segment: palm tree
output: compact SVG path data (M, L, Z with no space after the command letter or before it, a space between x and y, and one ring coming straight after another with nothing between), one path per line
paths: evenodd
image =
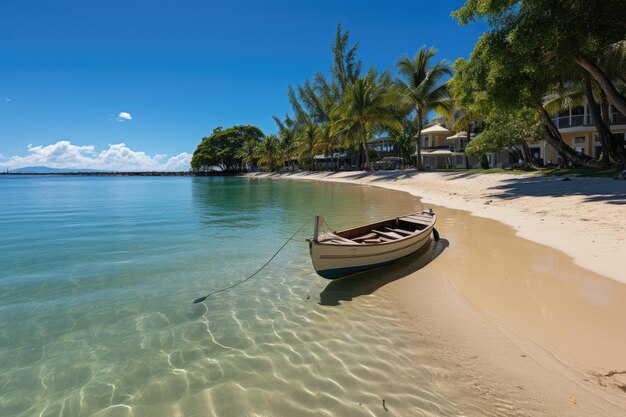
M319 126L317 130L316 147L318 149L326 155L330 155L331 161L331 169L334 169L334 154L341 144L341 139L339 134L332 132L332 124L335 120L337 116L336 110L341 103L341 88L336 82L328 82L322 74L317 73L312 84L307 81L304 85L298 89L299 96L306 107L310 116Z
M258 150L258 142L256 138L248 138L243 144L243 145L237 152L237 157L241 159L244 164L249 168L254 168L254 164L257 158Z
M294 169L293 158L296 146L296 142L295 121L286 115L284 121L275 116L273 118L279 130L278 135L281 145L281 160L289 162L290 168L293 172Z
M331 125L330 135L340 133L356 142L361 150L365 152L365 169L369 170L369 155L367 147L367 141L375 130L381 128L402 129L402 125L395 116L392 97L389 92L391 82L390 75L386 72L377 77L377 73L373 68L364 76L358 79L352 84L347 86L341 105L335 109L334 114L336 119Z
M446 111L449 106L449 93L447 84L441 80L446 76L452 76L452 70L448 62L444 60L431 64L436 53L436 49L422 47L412 59L405 57L400 58L397 63L399 78L395 80L396 90L403 105L407 108L413 109L416 113L417 132L415 137L417 153L417 169L422 171L421 160L421 150L420 137L425 119L430 111L441 112Z
M311 117L305 117L302 114L296 130L296 153L299 159L307 169L312 169L314 165L314 155L318 149L319 125L313 121Z
M258 145L257 151L258 163L259 166L267 166L270 171L276 171L281 162L281 145L280 141L276 135L269 135L262 141Z
M342 32L341 23L339 23L336 30L335 42L332 47L333 55L333 64L330 69L334 83L338 85L342 93L360 77L362 66L362 61L357 58L358 43L348 47L349 41L349 31Z
M403 165L409 163L412 149L412 145L416 131L416 123L414 119L414 115L408 114L396 115L402 126L402 129L390 129L389 132L396 142L399 155L402 159Z

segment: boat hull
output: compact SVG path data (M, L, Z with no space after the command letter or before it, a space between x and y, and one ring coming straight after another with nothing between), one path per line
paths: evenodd
M428 228L413 236L397 241L371 245L333 245L310 241L310 249L313 266L317 273L325 279L338 279L364 271L388 265L417 251L430 242L430 237L434 222Z

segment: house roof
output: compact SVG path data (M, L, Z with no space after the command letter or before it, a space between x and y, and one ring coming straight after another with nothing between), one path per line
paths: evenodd
M446 138L447 139L467 139L467 132L465 131L460 131L453 135Z
M436 149L434 150L422 150L421 153L422 156L450 156L455 155L460 153L453 152L449 150L441 149ZM416 152L412 154L412 156L416 156Z
M452 133L451 131L442 126L438 124L436 124L423 130L421 132L422 136L424 134L441 133L444 134L448 133Z

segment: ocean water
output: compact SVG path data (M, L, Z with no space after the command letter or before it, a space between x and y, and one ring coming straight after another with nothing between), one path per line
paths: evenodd
M346 185L232 178L122 177L5 177L0 178L0 416L361 416L384 415L446 416L483 415L485 404L426 352L427 338L408 325L392 296L383 291L374 292L380 285L373 274L367 286L354 283L332 284L314 274L304 239L311 235L310 224L255 278L229 291L214 295L201 304L191 304L195 298L243 279L264 263L286 239L315 213L323 213L331 226L338 229L421 209L420 200L396 192Z

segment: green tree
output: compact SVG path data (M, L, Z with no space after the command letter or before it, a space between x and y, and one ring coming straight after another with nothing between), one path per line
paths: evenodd
M264 136L262 131L258 128L254 126L244 125L234 126L225 130L220 127L214 129L211 135L203 138L201 142L197 147L192 157L191 166L194 171L208 171L217 166L223 171L228 172L238 172L242 170L244 166L243 157L241 150L249 141L255 141L259 142Z
M417 132L417 124L414 114L407 114L401 115L399 114L395 116L400 122L402 126L402 129L390 129L389 132L391 136L395 139L399 155L405 164L410 162L410 160L413 148L414 139Z
M268 170L273 172L278 170L283 161L283 155L279 138L275 135L269 135L259 142L257 149L258 166L267 167Z
M487 18L493 32L502 32L506 35L508 51L514 55L526 57L533 54L540 65L554 65L560 69L570 72L582 69L594 78L613 104L617 107L622 114L626 114L626 97L620 91L620 83L623 87L623 76L616 78L607 67L603 68L603 58L622 43L626 37L626 8L623 0L505 0L499 1L467 0L464 6L452 14L463 24L479 19Z
M342 93L360 77L362 66L362 61L357 58L358 43L349 48L349 31L342 32L341 23L338 23L336 31L335 41L332 47L333 57L333 64L331 67L331 73L333 77L333 81L340 87Z
M372 69L364 76L358 79L346 88L341 105L334 110L335 119L331 128L331 135L341 134L355 142L363 153L365 158L364 168L369 171L369 152L367 152L367 142L377 128L402 129L402 125L395 116L393 105L393 97L390 93L391 79L389 74L385 72L378 76L377 72Z
M475 47L468 62L461 66L455 77L462 86L463 95L459 98L462 103L465 99L473 104L474 109L489 119L490 114L502 111L515 113L527 108L534 108L542 122L544 139L573 165L593 167L599 166L598 161L573 149L563 141L560 133L543 105L543 100L549 88L560 81L562 69L558 67L556 61L544 61L541 50L527 49L516 49L511 47L511 36L507 30L493 30L482 35Z
M527 141L536 141L542 138L541 124L537 112L531 108L525 108L514 112L508 111L503 111L495 112L491 114L485 129L474 139L470 142L466 148L467 155L476 155L482 157L489 153L499 152L503 149L506 149L528 163L532 163L528 146Z
M425 118L430 111L440 112L448 110L449 104L449 93L447 85L442 79L453 74L448 62L444 60L434 63L432 61L436 53L435 49L422 47L413 58L403 57L398 60L397 65L399 77L395 82L397 92L403 107L413 109L416 114L415 121L417 125L415 138L417 153L416 168L422 171L421 158L421 148L420 137Z
M599 161L602 164L608 164L612 162L626 164L626 150L621 142L621 137L617 135L612 134L610 130L609 109L609 102L604 92L595 80L587 75L583 74L580 78L569 78L556 86L553 90L549 91L551 99L544 106L549 113L556 113L574 107L584 106L587 103L591 118L597 132L599 140L602 145L603 151Z
M282 159L289 162L291 170L294 170L293 159L296 148L296 140L295 121L291 119L287 114L284 120L281 120L275 116L272 116L279 130L278 135L279 141L280 139Z

